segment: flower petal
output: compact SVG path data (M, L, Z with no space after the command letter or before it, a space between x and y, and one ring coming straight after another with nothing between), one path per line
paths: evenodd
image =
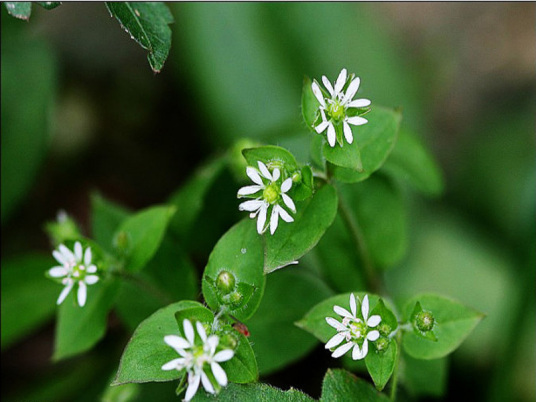
M379 331L375 330L367 333L366 339L370 340L371 341L376 341L379 337L380 336Z
M259 161L258 160L258 165L261 173L265 178L271 180L269 181L273 181L273 180L272 176L267 167L263 162Z
M249 185L251 186L246 186L239 189L238 194L237 192L238 197L254 194L262 189L263 189L263 187L259 185Z
M292 185L292 178L288 178L282 183L281 187L281 191L284 193L285 193L291 189Z
M347 121L344 121L343 124L343 129L346 140L349 144L352 144L353 140L353 136L352 131Z
M97 267L94 265L89 265L86 270L87 273L92 274L97 272Z
M183 319L183 327L186 338L190 344L190 345L194 345L195 341L195 334L192 323L187 319Z
M356 343L352 352L352 359L355 360L360 360L364 358L366 356L363 354L363 350L359 347L358 343L357 345Z
M343 355L348 351L351 349L354 344L353 342L349 342L345 344L341 346L340 346L332 353L332 357L337 358Z
M296 208L294 203L290 197L286 194L282 193L281 195L284 203L292 212L296 213Z
M199 335L203 342L207 341L207 337L205 329L201 322L197 321L196 324L196 328Z
M60 253L64 256L64 260L67 262L69 262L75 259L75 256L72 251L68 249L65 245L61 244L60 244L58 248Z
M313 93L320 104L324 107L325 107L325 103L324 96L319 86L316 81L313 81L312 86L311 85Z
M361 310L364 322L367 322L368 320L369 308L369 304L368 295L365 295L362 302L361 306Z
M279 216L279 210L282 208L278 206L280 205L274 205L271 215L270 220L270 231L271 235L273 235L277 229Z
M353 116L355 117L350 117L345 120L350 124L355 125L363 125L369 122L368 121L368 120L362 117L358 116Z
M83 249L81 243L77 241L74 246L74 252L76 259L77 262L81 262L82 260Z
M91 264L92 258L92 252L90 247L88 247L85 252L84 255L84 264L87 266Z
M257 222L257 230L258 234L260 234L264 233L265 229L265 224L266 222L268 205L267 204L263 202L263 205L260 207Z
M354 96L357 92L359 88L360 83L360 79L359 77L355 77L350 84L343 99L342 103L345 104L350 101L351 101Z
M322 76L322 81L324 85L332 97L334 96L334 91L331 83L327 78L326 76Z
M276 167L273 171L272 176L272 181L274 182L278 180L280 176L280 169Z
M256 184L259 185L263 185L263 182L261 177L257 169L248 166L246 169L246 173L251 180Z
M242 202L238 207L240 211L243 211L254 212L261 208L265 203L263 200L247 200L249 201Z
M378 315L373 315L366 321L367 326L372 328L377 326L381 321L381 317Z
M60 294L57 301L57 305L60 305L65 299L70 292L74 284L71 280L64 288Z
M328 126L327 135L328 142L331 147L333 147L335 146L336 138L336 134L335 129L333 123L330 122Z
M48 270L48 275L54 278L59 278L63 277L67 275L69 271L64 267L62 266L56 266Z
M167 371L175 369L180 369L182 364L184 360L183 358L178 358L165 363L161 368L161 369Z
M226 386L228 381L227 376L225 372L221 366L217 363L216 362L212 362L211 364L211 368L214 375L214 376L219 384L223 387L225 387Z
M323 132L329 125L329 123L325 120L319 124L319 125L315 127L315 131L319 134Z
M80 281L79 283L78 281L78 287L77 298L79 306L82 307L85 305L87 298L87 287L85 282L84 281Z
M365 339L362 346L361 351L362 351L363 359L368 353L368 341L365 337Z
M354 318L356 317L353 315L347 310L346 309L336 305L333 308L334 312L343 317Z
M215 390L208 377L203 370L202 372L201 370L201 380L202 384L206 391L212 394L216 393L215 392Z
M222 350L214 355L214 361L219 362L223 362L231 359L234 355L234 351L229 349L224 349L226 350Z
M343 68L340 73L335 84L335 88L334 89L337 95L338 94L342 91L342 90L347 80L347 70L344 68Z
M353 317L355 318L357 313L356 300L355 295L352 293L350 296L350 300L349 300L351 312Z
M277 206L279 215L285 222L290 223L294 221L293 217L285 210L281 207L279 205ZM287 198L291 201L289 197L287 195Z
M209 347L210 352L211 356L215 354L214 353L219 343L219 337L216 335L210 335L207 339L205 345Z
M326 317L326 321L328 324L329 325L334 328L338 331L343 331L347 330L346 326L345 326L341 323L335 319L331 317Z
M52 253L54 258L61 264L66 264L67 262L67 261L64 255L58 251L56 250L55 249Z
M185 401L190 401L195 395L198 389L201 377L199 374L194 375L190 373L188 377L188 383L189 383L185 396Z
M178 349L186 349L191 347L192 345L185 339L179 336L175 335L168 335L164 337L164 342L171 347L177 350Z
M326 349L330 349L338 345L345 339L345 335L342 333L337 333L326 343L325 347Z
M88 285L92 285L98 282L100 278L96 275L89 275L85 277L84 282Z
M364 99L357 99L352 101L347 104L347 107L357 107L355 108L365 107L369 106L371 103L371 101L363 98Z

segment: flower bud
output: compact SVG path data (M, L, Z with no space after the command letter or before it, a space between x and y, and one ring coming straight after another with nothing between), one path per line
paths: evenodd
M301 181L302 177L301 174L302 173L298 170L292 174L292 179L293 183L297 183Z
M382 336L388 336L392 331L391 326L385 323L382 323L378 328L379 331Z
M375 343L376 349L381 352L387 349L388 347L390 342L388 338L384 337L380 337Z
M435 322L435 320L431 312L423 310L418 313L415 317L415 324L419 331L426 333L432 330L434 326Z
M232 292L234 290L236 281L234 275L231 273L227 271L223 270L219 274L216 280L216 288L224 294L228 294Z

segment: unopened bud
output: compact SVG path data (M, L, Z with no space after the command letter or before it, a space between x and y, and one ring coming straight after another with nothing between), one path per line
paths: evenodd
M235 278L233 274L225 270L220 272L217 278L216 283L217 288L224 294L228 294L232 292L234 290L236 281L235 282Z

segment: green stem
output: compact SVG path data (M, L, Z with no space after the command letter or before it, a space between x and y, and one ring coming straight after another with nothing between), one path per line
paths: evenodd
M139 276L124 270L116 270L111 273L117 276L130 282L137 286L138 288L151 295L156 299L160 301L163 305L167 305L173 302L171 298L159 288L154 285L143 278Z
M381 277L378 275L363 236L361 228L357 220L344 199L340 191L338 191L339 209L340 214L349 232L353 242L360 255L362 262L368 289L377 294L383 295L384 291Z

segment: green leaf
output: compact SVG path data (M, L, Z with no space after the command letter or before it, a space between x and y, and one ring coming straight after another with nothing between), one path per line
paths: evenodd
M61 5L61 2L52 2L48 1L50 2L35 2L39 5L44 8L48 10L51 10Z
M193 301L181 301L165 307L157 311L140 324L129 341L122 355L118 371L112 385L119 385L127 383L141 383L155 381L169 381L180 378L181 374L177 370L165 371L161 369L162 365L177 357L177 353L163 341L166 335L179 334L180 330L174 314L182 310L194 308L204 308L200 303Z
M437 338L437 342L423 338L412 332L405 332L403 338L403 345L405 350L410 356L420 359L437 359L447 355L456 349L471 332L483 317L482 313L467 307L456 301L435 295L426 295L417 296L408 301L404 309L404 316L406 321L409 320L412 313L417 302L421 304L423 309L430 311L433 315L436 323L433 330Z
M103 280L94 285L88 286L87 295L87 301L85 307L79 307L75 300L76 296L76 287L72 289L70 293L58 309L58 316L56 326L55 348L53 359L58 360L62 359L87 351L97 343L105 334L107 327L107 317L116 296L119 283L114 280L111 279L107 280Z
M129 281L124 281L120 290L116 306L116 310L121 319L133 330L146 318L158 309L163 307L173 300L180 300L195 299L199 293L197 274L194 266L186 254L178 244L166 236L157 252L149 262L144 270L138 274L145 282L149 283L152 289L141 290L144 297L140 297L140 287Z
M302 116L308 129L317 134L313 127L314 124L318 116L319 103L315 96L312 90L312 82L310 78L306 76L303 82L301 104Z
M140 390L141 385L134 383L130 383L117 386L108 386L105 391L101 398L101 402L129 402L139 400L141 389Z
M367 247L371 257L379 268L390 268L399 262L406 255L408 243L406 208L402 195L397 187L388 178L378 175L374 175L367 180L355 185L341 185L340 189L361 229Z
M241 383L248 383L257 381L259 376L256 358L255 354L248 339L243 334L233 331L235 336L238 338L238 344L235 350L235 354L233 358L221 364L227 375L230 382Z
M300 391L292 388L287 391L284 391L263 383L249 384L240 385L231 383L220 392L217 397L217 401L226 402L248 401L265 402L275 401L280 402L313 402L314 400ZM198 402L215 400L214 396L203 391L198 391L193 401Z
M168 25L174 22L173 17L166 4L162 2L105 2L106 6L111 16L115 17L119 22L124 30L144 49L148 50L148 58L150 66L155 73L160 72L168 56L171 45L171 30Z
M297 212L292 223L281 222L273 236L268 234L264 235L265 245L265 251L264 272L269 273L274 271L294 262L304 255L316 245L326 230L332 223L336 215L338 203L336 191L331 185L327 184L316 191L312 198L296 203L296 208Z
M248 327L251 334L250 338L256 355L261 375L265 375L283 367L305 355L313 349L317 343L315 339L294 325L311 307L332 294L331 290L321 281L307 272L303 272L303 267L295 270L282 270L274 273L267 278L267 284L264 296L259 308L256 313L248 323Z
M379 392L369 383L344 370L338 369L329 369L324 378L322 386L322 395L320 399L321 402L333 402L345 400L364 401L368 401L372 402L379 401L389 401L389 398Z
M293 155L287 150L281 147L269 145L254 148L244 149L242 153L249 166L258 167L258 161L265 163L270 169L276 166L285 171L290 175L298 169L297 163Z
M2 184L1 201L1 221L3 226L8 220L7 219L31 188L48 149L56 83L56 71L55 60L48 47L37 37L26 37L24 32L13 32L9 40L2 43L1 52L1 134L1 180ZM16 3L19 8L21 3Z
M120 224L132 213L125 208L111 201L104 198L95 192L91 197L91 219L92 235L94 239L101 247L110 252L114 251L114 247L113 242L115 233Z
M30 17L31 13L32 3L30 2L4 2L6 9L10 15L16 18L28 21Z
M134 272L141 270L155 254L164 236L167 227L175 211L175 207L163 206L155 206L143 210L128 218L121 224L114 237L119 236L122 231L126 234L127 248L127 253L128 257L125 269L129 271Z
M392 341L386 349L382 351L378 351L375 347L371 347L365 359L367 369L373 380L376 387L381 392L393 374L396 365L397 353L397 349L398 349L396 341Z
M1 311L1 350L10 346L23 337L29 335L40 326L53 317L56 309L56 301L62 288L44 276L45 271L54 265L51 256L35 254L30 254L10 259L2 259L1 280L1 292L2 296Z
M397 141L389 157L381 169L394 177L398 177L406 181L416 189L429 196L440 196L444 189L444 184L441 170L437 162L421 141L413 134L409 131L405 130L401 130Z
M185 238L189 236L196 219L203 208L206 195L212 185L220 176L226 164L226 158L217 158L208 162L198 169L194 175L178 190L171 196L168 203L177 207L177 211L170 224L170 228L181 238Z
M320 340L321 342L326 343L332 336L336 334L336 330L326 323L326 317L332 317L339 320L342 318L333 311L333 306L337 305L346 309L349 310L349 303L350 293L345 293L334 296L324 300L316 305L311 309L307 313L296 325L312 334ZM369 302L369 307L372 311L375 307L379 299L378 296L372 294L368 294ZM362 300L365 294L364 292L354 292L354 295L358 297Z
M207 304L216 311L225 306L227 312L233 315L243 322L249 319L257 309L264 293L265 279L263 272L263 263L264 259L262 243L262 237L257 234L255 221L248 219L244 219L226 232L213 249L203 275L202 286L203 294ZM216 282L221 271L226 271L234 276L236 286L234 290L227 292L222 291Z
M404 364L404 384L413 397L424 396L429 396L440 397L444 395L446 390L448 369L447 358L428 360L417 359L413 358L407 354L403 352L402 357Z
M367 115L368 123L361 126L352 126L354 141L352 144L345 143L343 147L337 145L333 148L326 142L323 147L323 154L327 161L332 164L333 177L342 182L353 183L364 180L381 167L384 163L391 152L396 142L401 115L399 112L377 106L372 108L372 111ZM357 165L360 157L362 168Z

